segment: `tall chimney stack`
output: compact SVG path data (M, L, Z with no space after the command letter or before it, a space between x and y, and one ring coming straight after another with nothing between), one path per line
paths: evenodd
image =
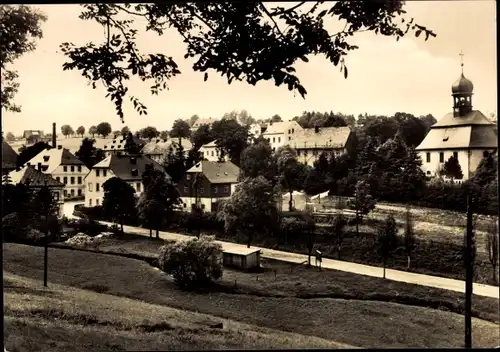
M56 148L57 144L56 141L57 137L56 128L56 124L54 121L53 125L52 134L52 147L55 148Z

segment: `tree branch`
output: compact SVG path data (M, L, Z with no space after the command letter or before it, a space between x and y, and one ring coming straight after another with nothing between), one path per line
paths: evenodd
M302 6L307 2L305 1L303 1L298 4L288 9L284 10L277 11L279 10L274 11L271 13L269 13L269 16L273 17L274 16L285 14L291 12L296 9Z
M283 32L280 29L278 25L274 19L273 16L268 10L265 6L263 2L259 2L260 7L261 7L266 15L270 18L274 25L274 28L282 35L280 36L284 36Z
M139 16L142 17L146 17L146 15L144 12L143 14L129 10L128 9L117 4L114 4L115 7L131 15Z

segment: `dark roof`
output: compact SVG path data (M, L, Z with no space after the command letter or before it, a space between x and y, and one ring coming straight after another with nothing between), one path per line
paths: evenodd
M454 117L453 113L448 113L430 128L448 127L470 125L495 125L490 121L488 120L484 114L477 110L474 110L468 114L464 116Z
M29 179L29 186L34 187L40 187L46 185L50 187L64 187L64 184L56 180L51 176L35 169L33 166L26 166L18 170L12 171L9 175L12 183L17 184L27 184Z
M112 154L91 168L93 169L110 169L116 177L127 181L142 180L142 176L148 164L152 164L155 169L165 172L164 168L159 163L144 155L122 155ZM171 177L167 174L167 178Z
M80 160L66 148L49 148L51 149L46 149L37 154L37 155L28 161L32 165L38 165L38 163L41 163L47 173L52 173L58 166L63 165L84 165L84 163Z
M121 151L125 150L126 138L122 136L117 136L111 141L102 148L106 151L117 151L115 150ZM137 146L142 147L146 145L146 141L142 140L134 135L133 134L132 139Z
M497 133L493 125L475 125L471 126L457 126L455 127L431 129L423 141L415 150L441 150L461 148L465 149L472 148L497 148Z
M200 172L204 174L210 182L215 184L220 183L238 183L239 169L236 165L229 161L220 162L216 161L201 161L190 169L189 168L188 172Z
M1 157L2 161L2 170L7 169L12 169L16 168L17 165L18 155L13 149L6 141L2 139L2 153Z
M452 93L455 94L469 94L473 92L473 83L468 79L462 73L459 79L453 83L452 88Z

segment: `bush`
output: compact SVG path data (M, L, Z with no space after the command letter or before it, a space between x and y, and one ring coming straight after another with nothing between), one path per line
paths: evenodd
M83 219L78 219L71 224L69 225L72 226L75 230L75 232L80 233L84 233L89 236L94 237L98 235L102 232L107 230L107 226L99 224L98 222L92 219L88 218L81 218Z
M2 220L2 235L6 241L15 241L16 239L20 239L21 235L24 231L22 223L19 217L19 214L14 212L3 217Z
M172 275L176 284L185 289L196 289L203 288L214 281L222 277L223 268L222 267L222 248L220 244L215 243L213 237L203 236L199 239L193 239L186 242L180 242L163 246L161 247L158 260L159 268L168 274Z

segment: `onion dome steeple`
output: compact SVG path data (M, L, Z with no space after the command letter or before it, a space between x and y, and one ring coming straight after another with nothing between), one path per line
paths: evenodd
M463 53L458 54L461 56L461 64L462 72L460 77L452 86L452 94L454 101L453 111L454 117L459 117L468 115L472 110L472 103L471 98L473 94L473 83L463 75Z

